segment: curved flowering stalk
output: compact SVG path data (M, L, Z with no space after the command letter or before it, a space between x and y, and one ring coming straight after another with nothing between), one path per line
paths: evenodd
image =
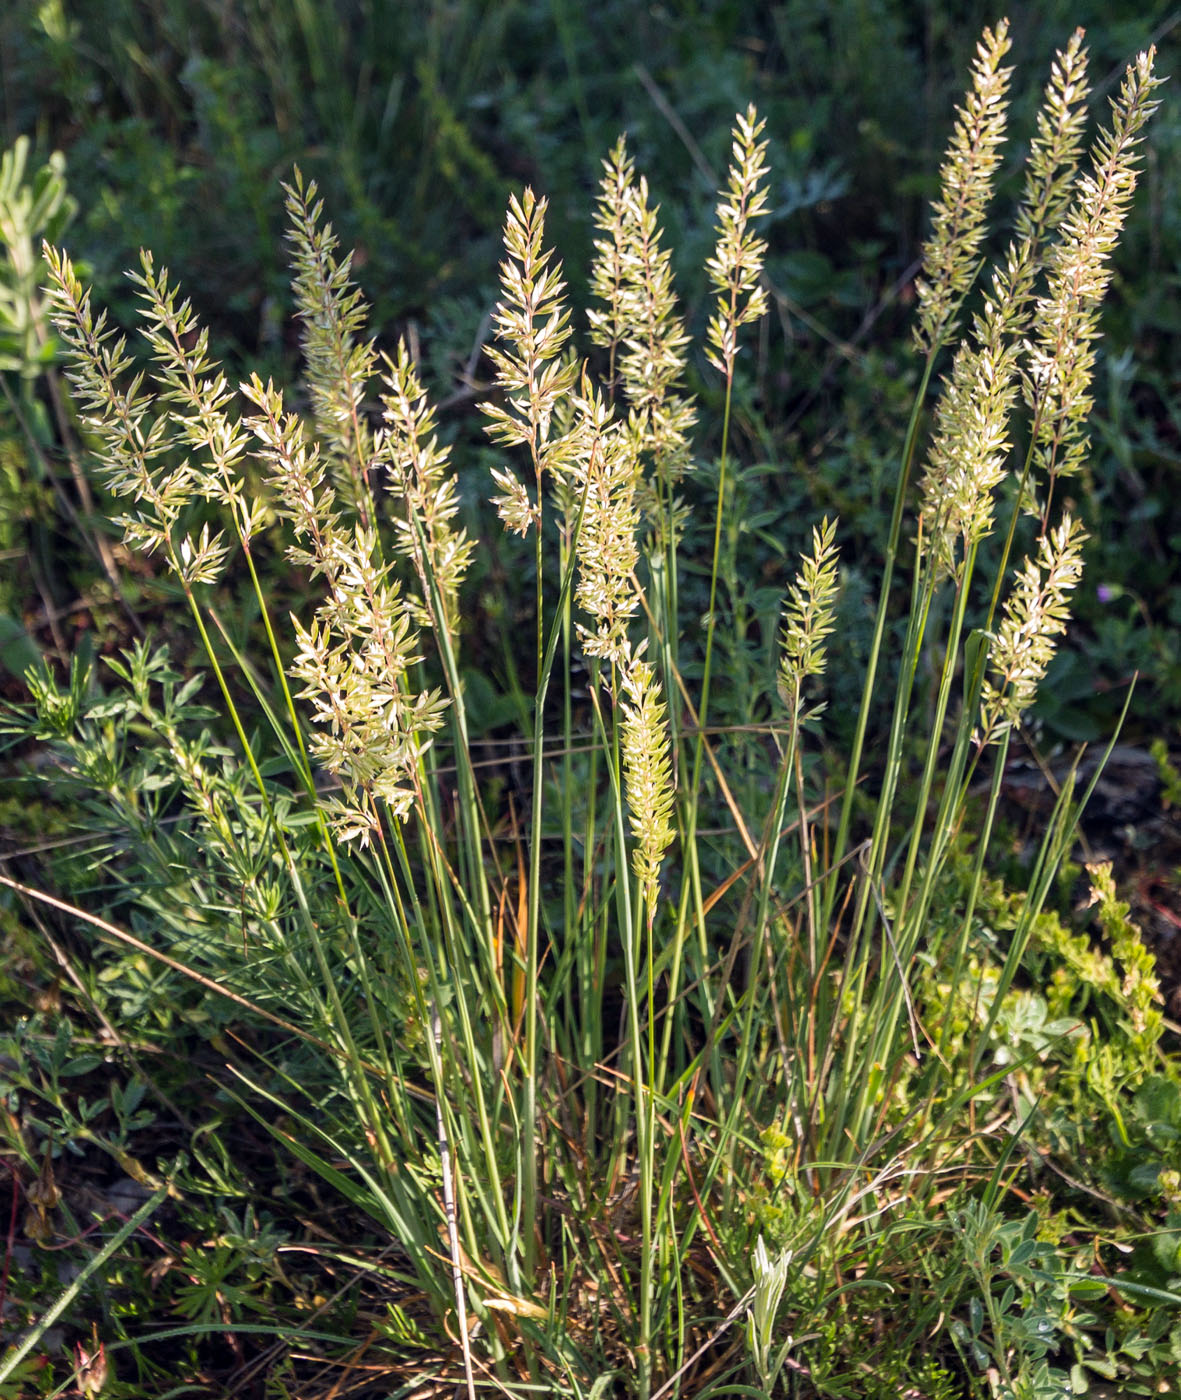
M131 549L160 550L174 557L173 529L197 493L197 466L186 458L175 466L166 462L175 445L174 427L168 415L155 413L155 396L144 390L144 373L136 372L124 338L108 327L106 311L93 315L90 290L83 287L68 256L46 244L43 251L50 273L47 294L54 328L71 354L66 376L77 396L83 425L101 444L98 460L105 484L117 497L133 497L141 509L116 519Z
M100 466L113 493L134 496L140 509L118 519L130 548L163 552L186 589L215 582L222 572L230 546L205 523L198 535L175 536L183 513L196 501L211 501L229 510L244 550L266 519L266 504L248 494L239 466L249 447L249 435L228 409L235 393L209 352L209 337L188 299L182 300L166 269L157 270L150 252L141 252L141 270L129 278L139 290L141 329L154 365L155 390L147 390L145 373L130 374L132 364L121 338L116 342L105 328L105 314L93 321L89 292L83 292L67 256L46 248L55 325L75 356L70 376L86 412L85 423L101 440Z

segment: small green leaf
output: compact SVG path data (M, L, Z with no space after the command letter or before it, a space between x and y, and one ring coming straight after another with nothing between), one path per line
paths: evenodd
M84 1054L69 1061L60 1068L59 1073L62 1077L73 1076L78 1076L90 1073L103 1063L102 1056L94 1054Z

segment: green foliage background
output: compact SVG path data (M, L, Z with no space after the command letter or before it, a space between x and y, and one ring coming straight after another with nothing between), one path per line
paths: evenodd
M699 269L712 237L712 203L731 114L753 99L767 119L776 158L769 272L777 302L737 424L753 467L737 485L754 517L748 545L775 586L803 542L802 503L835 510L871 551L879 541L892 479L887 452L909 394L909 287L942 149L972 46L995 7L863 0L754 6L737 3L442 3L179 0L14 0L0 17L0 137L32 133L40 160L62 148L79 213L69 238L104 303L129 316L130 289L121 276L146 242L186 289L227 361L279 368L292 359L280 183L297 163L318 182L386 344L407 330L417 338L430 389L445 402L473 357L491 307L505 189L531 184L551 199L550 229L581 301L590 251L588 211L602 156L625 129L640 168L652 171L692 330L701 328ZM1083 516L1120 520L1093 542L1077 628L1041 712L1053 738L1094 740L1109 729L1130 674L1145 673L1132 724L1174 736L1181 711L1177 388L1181 217L1175 198L1181 118L1168 90L1105 325L1094 471L1079 488ZM1083 24L1102 102L1130 54L1155 37L1166 73L1180 47L1171 6L1052 2L1015 10L1012 59L1025 74L1013 125L1026 129L1046 55Z

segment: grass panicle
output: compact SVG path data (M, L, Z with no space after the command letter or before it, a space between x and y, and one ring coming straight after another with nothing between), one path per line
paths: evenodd
M940 174L941 192L933 207L933 228L923 251L923 273L916 286L920 306L914 335L921 350L927 354L946 342L954 332L958 310L979 271L979 253L986 231L986 218L1006 131L1008 115L1008 90L1012 69L1000 65L1011 47L1007 21L1002 21L993 29L986 29L977 47L970 91L959 114Z

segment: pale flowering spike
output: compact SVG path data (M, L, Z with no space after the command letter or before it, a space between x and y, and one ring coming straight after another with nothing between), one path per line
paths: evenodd
M405 503L405 516L395 518L398 549L412 560L420 580L421 599L414 609L416 623L425 626L444 625L453 633L458 625L458 592L475 547L464 530L452 526L460 506L449 447L439 443L435 416L404 341L400 341L394 358L384 357L383 383L387 392L382 396L384 431L377 443L376 454L385 463ZM431 582L442 599L444 618L435 618Z
M259 411L246 424L262 445L262 457L271 464L283 515L291 521L297 542L287 556L325 581L326 592L309 629L292 617L298 650L288 672L304 685L298 696L310 702L313 731L308 751L324 771L340 779L341 795L319 803L338 839L366 845L379 833L379 803L396 821L408 818L416 795L417 766L442 723L447 702L436 692L415 692L411 685L412 673L422 659L414 626L417 611L392 578L392 562L384 559L376 528L358 523L349 529L333 510L334 495L317 447L309 443L302 419L284 411L282 395L255 375L241 390ZM413 395L413 382L403 381L410 418L422 429L421 400Z
M578 567L575 600L592 621L592 627L577 624L585 655L622 665L628 650L627 626L641 603L633 578L639 555L636 538L640 518L636 500L638 471L633 440L611 416L608 406L585 383L578 401L582 498L582 521L576 544Z
M998 331L1017 337L1025 334L1031 318L1036 278L1046 259L1045 242L1055 233L1064 217L1074 190L1087 119L1087 101L1090 91L1087 75L1088 55L1083 43L1084 32L1078 29L1065 49L1056 55L1036 120L1037 130L1027 158L1023 192L1015 220L1015 236L993 274L983 320L996 324L976 333L979 342L991 339L995 348Z
M1021 344L1032 320L1035 280L1045 255L1041 240L1059 224L1074 183L1085 118L1087 56L1080 29L1056 58L1037 120L1038 129L1027 164L1025 190L1016 221L1016 235L996 268L981 310L973 319L972 332L959 347L936 410L935 427L922 482L922 510L926 553L938 571L957 578L975 546L993 530L995 491L1006 474L1011 448L1009 424L1018 393Z
M993 528L995 490L1005 476L1012 445L1008 435L1010 415L1018 395L1018 345L1005 337L1002 317L994 309L1000 304L991 302L978 331L986 337L984 343L967 342L958 350L936 410L935 429L921 485L925 554L937 571L957 578L969 553Z
M1070 618L1069 598L1082 576L1082 548L1087 536L1080 522L1066 514L1058 526L1040 539L1036 559L1027 558L1006 601L989 660L992 676L984 682L980 742L994 742L1019 721L1036 699L1038 688L1056 651L1058 637L1065 632Z
M588 312L592 342L613 352L628 330L629 320L626 307L629 288L628 264L635 216L633 198L635 174L634 163L627 152L625 137L621 135L610 155L603 163L605 173L600 183L600 195L596 203L594 224L601 236L594 241L595 254L592 261L590 285L592 296L605 304L606 310L593 309Z
M352 253L337 259L338 240L330 223L325 222L315 181L306 182L297 167L292 184L284 184L293 274L292 286L297 314L302 326L300 341L305 361L305 378L317 437L323 445L339 496L367 520L373 508L369 473L374 459L374 444L363 405L378 360L373 340L367 336L369 307L352 279Z
M838 589L838 549L835 542L837 521L825 518L820 527L813 527L811 555L802 559L800 570L790 588L784 609L778 684L779 694L795 720L802 715L804 682L810 677L822 675L826 665L826 639L835 629L835 608Z
M527 188L522 198L511 197L504 233L505 258L500 269L501 299L493 313L497 343L486 348L496 368L496 383L506 392L505 404L485 407L489 435L504 444L529 446L536 470L540 471L555 406L577 381L577 367L563 362L562 351L571 334L561 264L554 261L552 251L544 247L544 223L547 203Z
M984 221L1006 129L1008 85L1012 70L999 65L1010 47L1007 21L1001 21L994 30L984 29L972 71L972 85L957 118L941 172L941 192L933 207L933 231L923 250L923 271L915 286L920 304L915 336L920 349L929 354L953 332L956 311L975 279L985 227Z
M752 221L767 214L766 161L767 142L758 140L765 126L752 104L745 114L736 115L727 185L717 207L717 244L705 268L718 294L716 309L709 323L707 358L729 380L739 348L738 331L744 325L759 319L767 310L767 295L760 283L767 243L753 234Z
M486 431L500 443L529 449L535 480L535 499L510 469L492 472L500 492L493 500L508 529L524 534L540 521L542 478L546 468L559 466L564 448L560 441L550 442L554 417L577 381L579 366L562 353L571 333L560 263L554 263L552 251L544 247L545 202L527 188L521 199L511 197L504 232L505 259L500 266L501 298L493 314L497 344L485 348L496 369L496 383L506 392L503 404L485 404Z
M632 866L643 890L649 928L654 918L659 887L659 873L665 854L674 839L672 813L675 795L671 762L671 738L665 706L660 697L660 688L650 664L642 659L643 646L625 660L621 674L622 753L625 787L635 845Z
M1111 259L1122 232L1136 186L1143 127L1159 104L1151 96L1162 81L1153 72L1155 51L1150 48L1128 67L1119 97L1113 100L1111 126L1099 133L1091 152L1091 170L1079 176L1072 201L1061 223L1058 241L1047 256L1047 291L1037 302L1029 354L1027 394L1035 415L1035 459L1049 481L1079 471L1090 447L1084 425L1093 405L1091 390L1095 360L1099 306L1112 278Z
M252 512L240 466L250 446L250 435L242 423L225 411L235 393L215 360L209 354L209 331L201 326L190 301L182 298L166 269L157 270L150 252L140 251L141 272L128 274L137 289L142 335L150 348L157 389L156 405L171 422L174 441L184 451L196 496L225 506L234 516L236 531L247 540ZM189 552L171 556L172 565L187 582L213 583L228 551L193 550L191 539Z
M150 350L155 388L148 387L144 372L135 372L123 339L107 329L105 314L93 317L89 292L83 289L67 256L45 247L51 282L47 289L53 323L69 352L67 375L77 395L84 425L100 440L99 460L108 487L117 495L134 497L137 510L116 520L130 548L162 552L186 588L215 583L224 569L230 547L206 525L198 538L177 536L182 514L194 500L213 501L232 510L238 530L245 535L253 518L237 465L249 446L249 434L224 411L234 392L208 351L208 333L199 323L190 301L182 298L166 269L156 270L151 253L141 252L141 272L129 274L137 289L142 335Z
M504 525L510 532L524 536L540 522L539 511L522 482L510 470L493 468L490 475L501 493L491 498Z
M143 372L136 372L124 338L108 325L106 313L93 314L90 291L81 282L68 255L44 243L43 253L50 272L46 291L52 324L66 349L66 376L74 391L84 427L99 440L98 458L105 484L115 495L133 497L139 509L117 519L131 548L168 551L176 521L198 493L194 467L187 459L175 468L166 467L163 461L175 445L176 430L168 414L158 412L154 395L145 390Z
M1069 202L1081 152L1087 117L1087 102L1090 92L1088 77L1088 52L1083 45L1084 31L1080 28L1074 32L1065 50L1057 53L1037 118L1037 133L1033 140L1027 165L1024 192L1016 223L1018 237L1036 244L1047 233L1057 228Z
M221 576L229 550L222 530L211 536L210 527L206 522L198 539L194 540L190 533L182 539L178 552L179 569L178 573L183 582L190 587L200 584L213 585Z
M325 572L332 581L332 543L341 525L335 506L335 491L328 481L317 445L309 443L303 422L297 415L285 411L282 393L269 381L264 385L256 372L239 386L241 394L260 411L244 423L262 446L262 458L273 468L269 483L275 488L279 516L290 521L297 544L288 547L287 557L298 565L311 568L313 575Z
M366 845L377 830L374 803L381 802L396 820L406 820L415 801L417 766L443 721L447 701L436 691L415 693L408 686L408 673L421 659L414 650L416 639L393 591L381 583L381 573L364 556L367 540L360 540L342 574L346 581L334 603L324 605L309 630L291 617L298 646L289 673L304 684L298 697L310 701L314 728L308 749L322 769L341 780L342 796L320 802L339 838Z
M691 400L676 391L685 365L684 349L689 339L676 307L669 250L663 246L658 219L659 209L650 205L647 179L637 177L622 137L605 166L595 222L603 237L596 240L591 289L595 297L606 304L606 309L589 311L592 341L610 350L612 390L617 379L631 406L629 428L639 452L651 456L661 481L674 484L683 474L689 455L688 435L696 418Z

